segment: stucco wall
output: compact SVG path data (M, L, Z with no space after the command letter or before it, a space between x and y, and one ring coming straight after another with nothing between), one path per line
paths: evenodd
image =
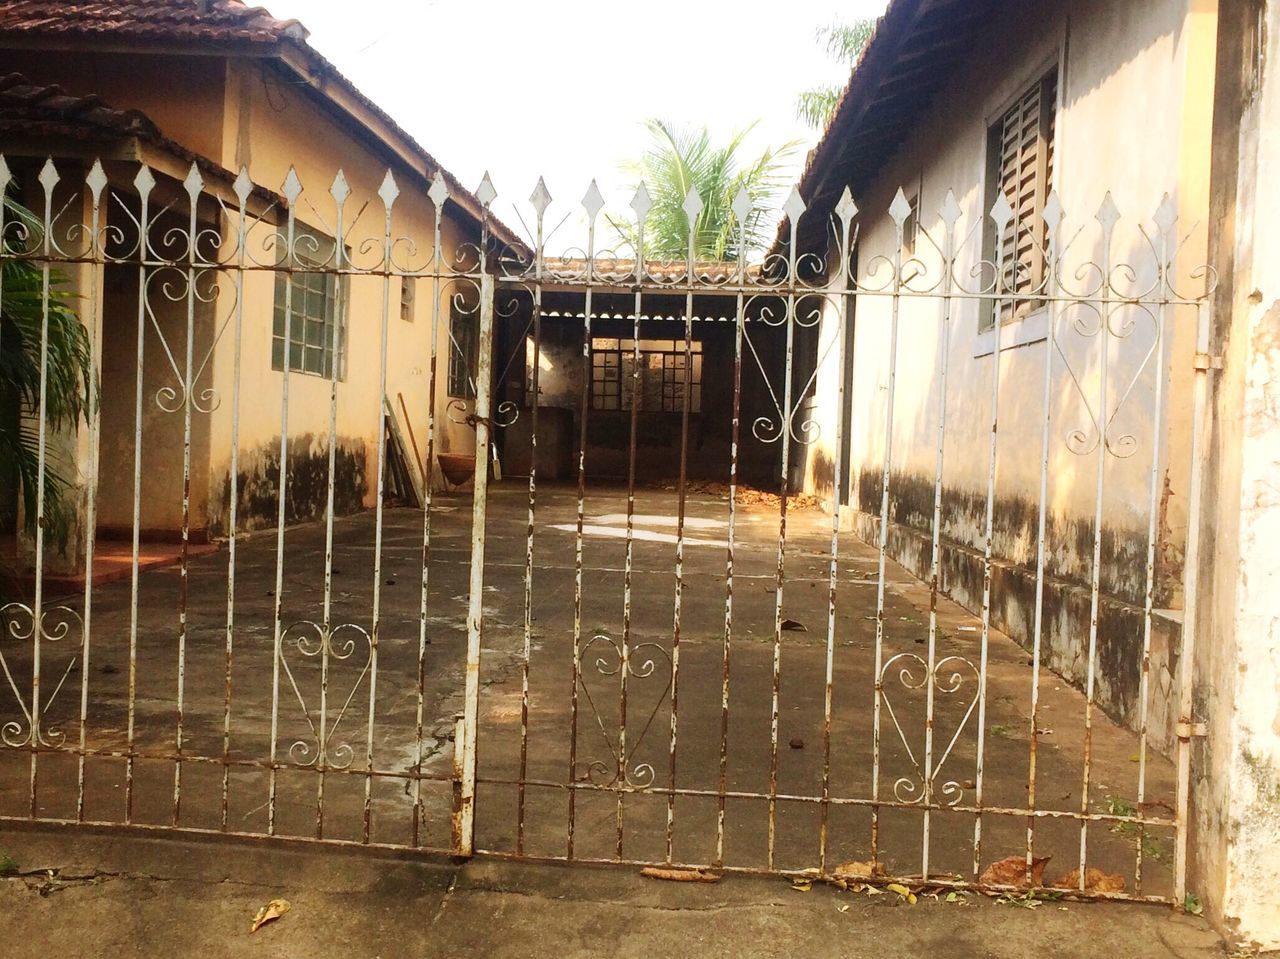
M78 94L96 94L113 107L145 111L167 137L234 172L245 166L255 184L278 195L291 166L305 188L295 207L296 233L335 234L339 213L330 189L340 168L349 187L342 227L347 269L380 270L386 222L378 190L390 166L400 188L391 223L396 269L428 270L434 246L435 212L425 181L376 140L268 61L210 56L181 58L93 51L55 54L12 51L11 68ZM193 412L190 527L218 534L226 532L233 423L238 431L239 523L255 526L275 523L280 448L282 373L271 369L275 275L253 264L271 264L280 254L272 236L287 223L285 205L252 198L242 297L237 298L235 269L226 269L201 280L202 296L195 304L194 366L201 371L193 390L212 390L204 402L214 409ZM337 386L335 500L340 511L373 505L376 489L376 452L383 417L380 378L386 301L386 392L407 436L411 430L421 456L427 454L433 313L438 313L434 450L473 453L475 432L461 421L474 403L451 401L447 394L450 304L455 296L475 305L477 292L468 284L417 279L412 320L401 319L401 277L352 275L345 285L346 372ZM156 405L156 390L177 385L165 345L182 365L186 343L186 304L165 296L163 271L152 271L144 326L141 527L148 535L168 536L182 525L182 413L163 413ZM102 468L98 520L101 530L132 527L138 289L137 268L109 266L103 284ZM327 494L330 385L327 377L296 372L291 376L288 421L288 521L321 514ZM172 227L185 233L188 201L179 181L187 171L166 155L153 196L151 241L158 250ZM227 183L208 181L198 228L222 235L221 259L234 268L238 204ZM102 220L136 241L135 163L108 161L109 187ZM441 220L442 264L456 264L459 245L478 241L478 229L447 214ZM83 179L91 154L83 162L69 161L63 176ZM81 443L81 473L88 471L87 447ZM238 373L235 330L241 320ZM227 213L212 198L218 193Z
M1195 288L1191 270L1204 262L1215 5L1189 0L1118 4L1096 2L1005 5L984 34L983 47L1000 55L974 56L937 97L910 138L887 161L875 184L859 196L859 284L879 288L889 281L884 262L898 246L896 227L886 212L899 185L921 197L920 227L941 247L946 233L939 211L948 190L954 190L962 214L956 232L961 251L955 276L963 282L981 255L979 221L984 215L987 128L1012 98L1052 67L1060 64L1054 183L1065 212L1071 266L1102 258L1102 233L1093 217L1108 190L1124 219L1114 232L1113 259L1136 267L1124 282L1137 289L1157 278L1157 266L1138 224L1155 236L1152 217L1168 192L1179 216L1179 235L1191 233L1174 269L1184 288ZM943 482L946 590L967 607L981 606L993 364L999 363L998 429L993 550L1003 574L993 597L994 623L1027 642L1032 622L1046 339L1030 335L1034 317L1005 327L1006 346L996 353L979 345L979 303L953 299L949 335ZM1194 307L1166 310L1167 362L1143 362L1154 340L1152 319L1136 310L1120 318L1136 322L1130 337L1110 337L1108 385L1114 434L1131 433L1138 446L1129 458L1109 457L1104 475L1099 700L1110 713L1137 726L1153 436L1159 436L1156 607L1180 605L1181 553L1185 535L1186 421ZM1078 390L1058 356L1052 381L1048 511L1046 662L1073 681L1084 680L1098 452L1077 456L1065 443L1070 430L1091 428L1083 397L1098 407L1100 338L1076 335L1065 309L1055 329L1080 385ZM891 550L916 573L928 568L937 432L943 301L934 297L900 301L891 467ZM876 537L884 456L892 299L864 294L856 299L853 340L851 474L854 521L864 536ZM820 491L837 440L835 402L841 364L830 361L820 371L816 403L828 424L821 440L809 448L806 485ZM1158 694L1171 688L1174 666L1167 649L1176 645L1176 616L1157 621L1152 676ZM919 288L937 279L938 252L921 236L917 255L933 270L913 282ZM1170 399L1163 418L1153 405L1158 377ZM834 337L835 310L828 310L823 338ZM1168 716L1157 720L1168 736Z

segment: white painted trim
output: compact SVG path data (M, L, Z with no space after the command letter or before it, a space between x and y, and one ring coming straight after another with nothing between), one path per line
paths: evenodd
M1019 320L1001 325L1000 330L999 349L1002 351L1036 343L1045 340L1048 334L1048 310L1042 307ZM975 338L973 356L977 358L988 356L993 352L995 340L995 328L980 331Z

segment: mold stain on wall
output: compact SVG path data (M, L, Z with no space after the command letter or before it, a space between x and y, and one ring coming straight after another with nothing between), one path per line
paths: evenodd
M329 471L327 438L306 434L288 440L285 478L286 484L285 518L287 524L322 518L327 506ZM278 438L241 454L237 479L237 521L239 529L250 530L273 526L277 520L280 465L280 444ZM364 509L370 488L368 470L369 451L365 439L341 438L336 439L333 477L335 514L349 514ZM209 528L217 535L227 535L231 485L228 471L218 477L216 493L210 504Z

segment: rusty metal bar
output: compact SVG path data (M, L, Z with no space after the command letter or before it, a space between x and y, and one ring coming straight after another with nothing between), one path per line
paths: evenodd
M285 282L284 287L284 333L282 354L279 465L277 480L276 560L273 621L273 654L270 748L271 767L268 786L268 835L274 835L276 830L277 780L276 760L279 725L280 675L283 634L282 626L285 524L286 518L290 365L292 348L293 283ZM292 165L283 186L287 215L282 262L291 268L297 264L296 249L296 205L303 188Z
M488 480L488 453L490 437L490 395L491 391L494 278L483 272L480 277L480 314L479 335L480 343L475 404L475 431L476 469L474 479L469 603L467 621L468 634L465 691L464 733L465 737L462 782L462 805L459 815L460 855L470 855L473 849L476 772L481 644L483 625L483 602L486 504Z
M1097 215L1102 231L1102 278L1098 306L1099 376L1097 422L1097 459L1095 479L1094 532L1091 567L1090 596L1090 619L1086 674L1086 691L1080 808L1081 815L1088 813L1090 799L1093 717L1098 630L1099 624L1105 478L1107 457L1109 451L1108 366L1113 307L1111 302L1113 229L1118 216L1109 191ZM1088 821L1082 818L1080 825L1078 871L1078 888L1083 891L1086 881L1087 839Z
M140 199L138 254L138 287L135 409L131 568L127 723L126 734L129 755L126 766L125 801L125 821L130 824L133 814L135 760L132 755L135 747L138 625L142 439L144 376L144 353L148 268L146 262L150 240L149 206L150 194L155 185L155 180L148 167L142 165L134 180Z
M90 361L86 403L86 424L88 431L88 466L86 484L84 601L82 619L83 637L80 666L81 676L78 739L76 819L83 822L85 814L87 723L89 703L89 681L95 541L96 537L101 415L98 392L101 374L102 290L104 278L102 239L102 194L107 182L101 163L96 160L85 179L91 198L89 242L90 257L89 320L88 324ZM3 218L0 213L0 239L4 234ZM6 186L0 182L0 196Z

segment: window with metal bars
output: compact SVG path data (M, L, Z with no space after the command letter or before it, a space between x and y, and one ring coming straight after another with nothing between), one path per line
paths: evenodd
M332 269L335 240L318 234L300 236L295 248L296 266L316 266L317 272L276 272L275 277L272 354L272 370L284 370L286 332L289 343L288 364L290 371L329 377L336 371L338 379L345 379L345 277L323 269Z
M688 373L688 405L690 413L700 413L701 406L702 343L692 340L687 358L684 340L641 339L639 343L639 370L638 401L641 412L683 412L686 400L686 360L691 361ZM592 341L591 389L591 408L597 410L630 410L636 399L637 389L634 385L636 340L595 336Z
M466 399L475 396L474 383L478 361L478 313L476 309L463 306L455 302L451 305L450 320L450 340L448 352L447 388L449 397Z
M1017 297L1019 293L1042 292L1045 284L1046 230L1043 215L1053 178L1055 117L1057 106L1057 66L1026 89L988 130L986 210L990 211L1001 191L1005 195L1013 214L1000 237L989 216L985 221L983 258L996 265L1000 273L996 301L984 301L981 330L993 328L997 314L1001 324L1024 318L1033 308L1033 301Z

